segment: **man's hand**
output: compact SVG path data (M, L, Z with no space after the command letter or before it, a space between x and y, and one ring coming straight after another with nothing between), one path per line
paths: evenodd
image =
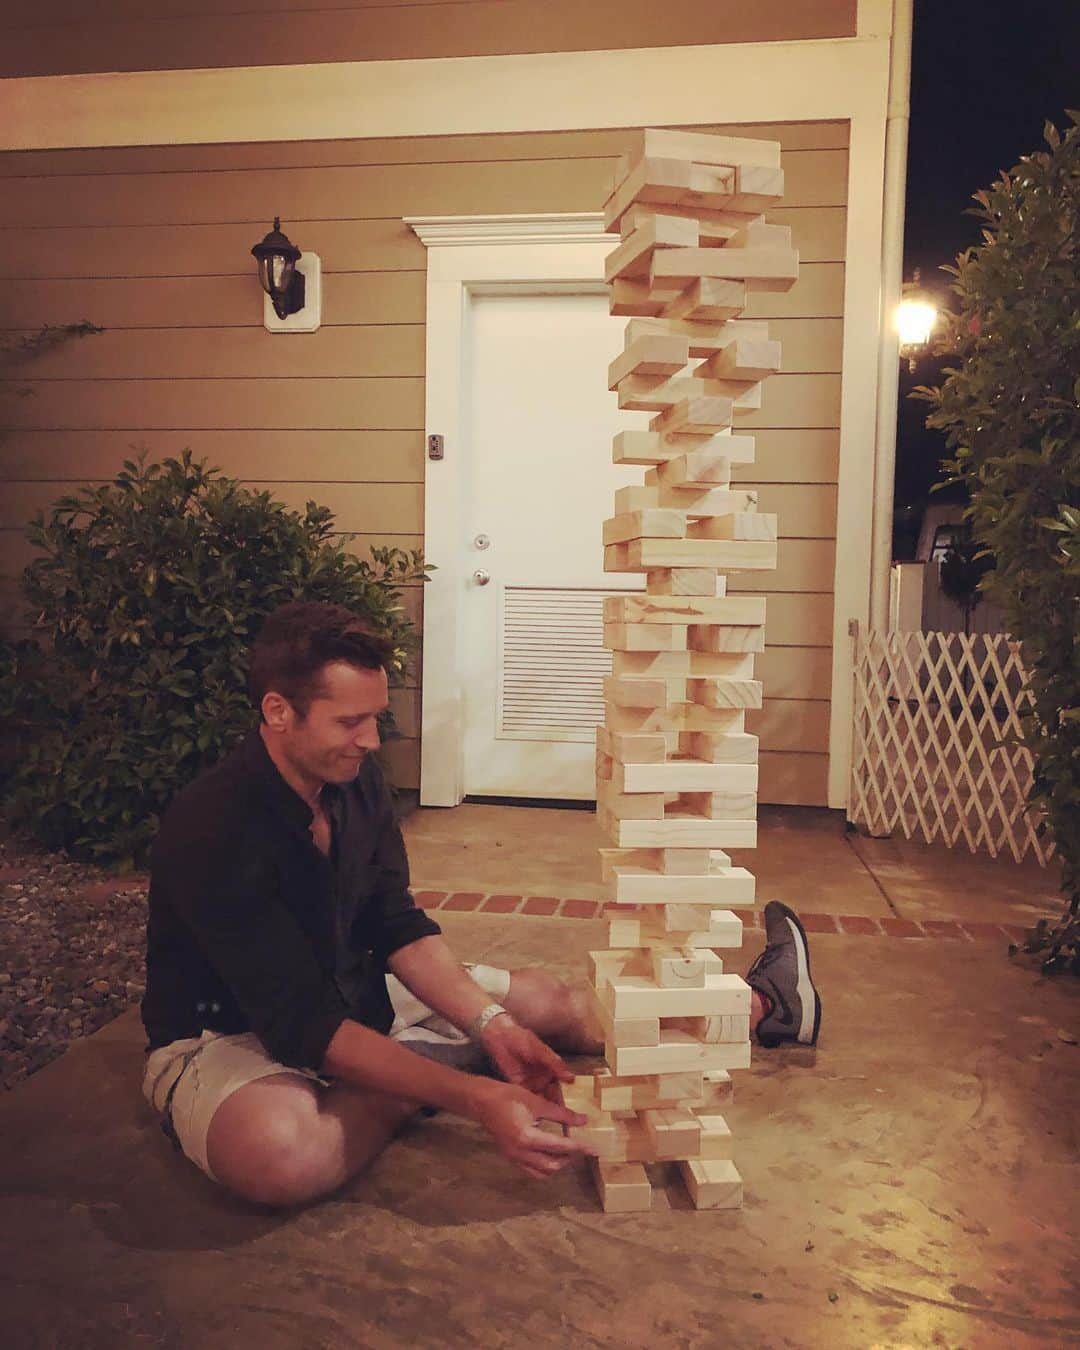
M532 1032L518 1024L510 1014L501 1014L490 1021L482 1034L481 1043L499 1071L509 1082L526 1088L531 1092L562 1104L560 1084L573 1082L574 1075L562 1059Z
M546 1179L561 1170L571 1158L580 1154L595 1155L595 1148L581 1141L546 1132L538 1127L539 1120L552 1120L564 1126L584 1125L587 1118L558 1103L548 1100L514 1084L481 1079L477 1081L475 1117L492 1136L500 1153L535 1179Z

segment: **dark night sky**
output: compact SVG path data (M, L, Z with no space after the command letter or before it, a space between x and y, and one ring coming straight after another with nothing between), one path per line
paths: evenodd
M904 268L905 279L920 265L923 283L945 295L950 278L936 270L978 239L979 221L964 214L972 194L1031 151L1043 148L1042 129L1047 118L1066 127L1065 108L1080 108L1080 4L1075 0L982 0L915 0ZM925 406L904 397L915 383L936 383L938 363L926 361L911 378L903 366L897 452L897 507L914 507L919 515L934 481L943 447L941 437L924 428ZM898 556L903 556L901 538L897 539Z

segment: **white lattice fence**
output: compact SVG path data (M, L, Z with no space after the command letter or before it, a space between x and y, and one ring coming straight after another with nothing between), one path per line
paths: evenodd
M985 848L993 856L1008 850L1018 862L1030 851L1044 864L1054 851L1049 839L1039 839L1025 803L1032 779L1032 755L1023 742L1019 711L1029 699L1018 644L1002 634L880 633L856 632L854 647L854 729L850 818L876 836L895 832L953 845L962 837L972 851Z

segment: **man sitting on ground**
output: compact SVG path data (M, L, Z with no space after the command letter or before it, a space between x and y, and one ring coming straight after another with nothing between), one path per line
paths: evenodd
M261 721L237 750L183 791L166 814L152 856L144 1023L149 1040L143 1090L175 1144L210 1177L241 1197L281 1207L325 1196L365 1166L419 1106L439 1107L484 1125L501 1153L536 1178L551 1176L588 1146L539 1128L539 1122L585 1123L561 1104L560 1085L574 1078L554 1047L570 1053L600 1053L584 990L570 990L547 971L463 965L454 957L437 924L412 901L405 848L376 759L379 715L387 708L386 649L360 619L342 607L300 602L281 607L268 619L253 648L249 687ZM821 1008L809 976L805 935L792 911L776 904L766 907L768 945L751 970L753 1021L762 1044L816 1040Z

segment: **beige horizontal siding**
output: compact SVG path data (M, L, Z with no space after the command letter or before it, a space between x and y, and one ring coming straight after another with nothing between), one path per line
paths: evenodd
M423 547L425 251L402 220L405 215L599 210L614 157L628 147L629 132L584 132L521 136L19 154L0 155L0 267L7 276L0 301L0 326L16 334L86 318L108 331L61 347L12 373L32 396L2 401L3 418L12 429L0 445L0 571L10 577L31 558L22 530L28 515L79 483L107 481L141 448L157 459L186 449L295 507L312 498L331 508L349 549L364 556L372 546ZM758 294L748 314L771 318L770 332L783 343L783 373L766 383L763 409L741 419L757 440L755 464L738 467L736 478L759 489L761 509L780 516L780 567L774 574L732 576L732 589L768 593L767 649L759 668L776 708L761 715L763 800L824 802L829 696L843 294L847 127L828 123L771 130L784 144L788 195L770 219L790 225L804 262L799 282L786 295ZM296 205L285 226L295 241L324 259L324 323L316 335L281 338L262 329L262 300L248 252L276 211ZM406 688L394 704L410 738L389 749L391 760L416 784L419 691ZM412 587L405 607L419 619L423 588Z
M760 0L745 6L707 4L699 0L589 0L462 0L452 4L420 0L407 4L276 4L257 8L231 0L226 12L208 13L203 5L155 4L139 13L118 0L95 0L91 6L52 3L44 13L24 3L15 17L7 13L5 39L0 55L0 75L6 76L428 58L659 47L693 44L774 42L854 36L857 0Z

